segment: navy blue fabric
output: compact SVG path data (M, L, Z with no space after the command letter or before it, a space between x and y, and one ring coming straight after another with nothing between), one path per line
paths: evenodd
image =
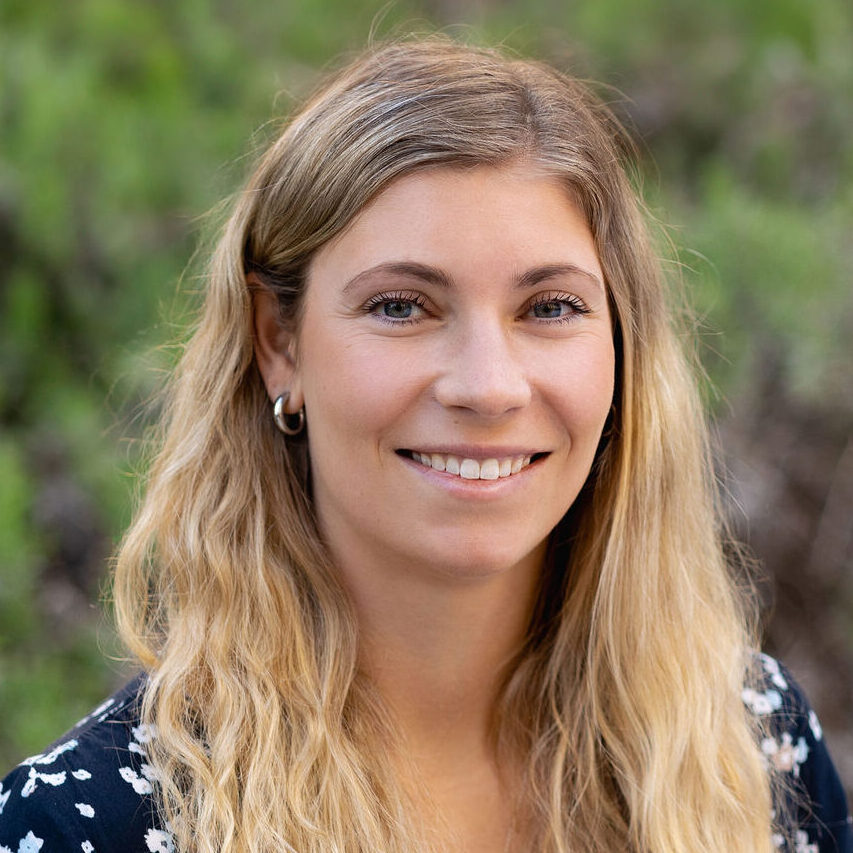
M144 681L141 675L111 697L43 753L26 759L0 783L0 853L52 853L56 851L82 853L171 853L174 849L171 836L157 821L152 797L155 781L144 752L152 733L139 723L138 700Z
M45 752L24 761L0 783L0 853L112 853L172 853L174 845L169 829L158 822L153 797L156 780L146 758L146 747L155 733L139 723L138 698L145 681L141 676L124 687ZM742 692L745 706L765 723L767 733L760 745L766 760L788 776L795 798L788 804L777 804L777 815L787 817L775 840L778 848L789 853L853 853L853 835L844 792L826 748L817 718L789 673L772 658L760 654L755 681Z
M753 687L744 688L743 697L746 707L764 721L768 732L761 742L762 751L769 762L786 775L790 790L784 804L776 804L781 825L776 847L791 853L853 853L853 829L844 790L827 749L817 715L810 707L802 690L785 667L768 655L760 654L758 658L760 672Z

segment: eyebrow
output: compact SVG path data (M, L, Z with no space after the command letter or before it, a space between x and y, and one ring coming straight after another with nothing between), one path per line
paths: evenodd
M417 279L442 288L452 288L454 284L452 277L440 268L415 262L385 262L369 268L357 274L347 282L343 289L344 294L365 280L378 275L392 275ZM519 289L527 289L550 279L562 276L579 276L588 280L604 292L604 285L598 276L574 264L568 263L545 264L528 270L516 278L515 287Z

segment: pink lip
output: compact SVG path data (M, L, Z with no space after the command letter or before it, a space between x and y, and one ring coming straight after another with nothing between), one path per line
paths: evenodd
M398 454L400 459L406 463L414 472L451 495L455 495L466 500L477 499L486 500L502 498L516 489L524 487L530 475L538 470L539 464L535 462L511 476L494 480L468 479L427 467L406 456ZM430 452L442 452L455 455L452 451L435 451ZM495 458L487 455L482 458ZM474 455L465 458L476 458ZM507 456L513 455L507 452Z

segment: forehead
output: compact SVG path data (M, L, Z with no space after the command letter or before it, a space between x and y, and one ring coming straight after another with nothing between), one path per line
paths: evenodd
M525 265L548 263L573 263L602 278L593 236L573 196L558 179L523 163L504 167L481 166L470 168L432 167L396 179L358 214L344 231L316 252L309 266L309 281L331 272L357 274L361 269L389 261L412 261L452 267L456 277L523 273Z

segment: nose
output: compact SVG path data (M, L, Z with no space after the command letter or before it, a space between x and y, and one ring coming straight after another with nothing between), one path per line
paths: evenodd
M479 322L459 328L443 355L444 365L434 384L434 392L438 401L445 407L469 411L490 419L498 418L513 410L521 408L530 402L532 392L528 374L522 354L512 340L511 332L499 322L487 323L480 318Z

